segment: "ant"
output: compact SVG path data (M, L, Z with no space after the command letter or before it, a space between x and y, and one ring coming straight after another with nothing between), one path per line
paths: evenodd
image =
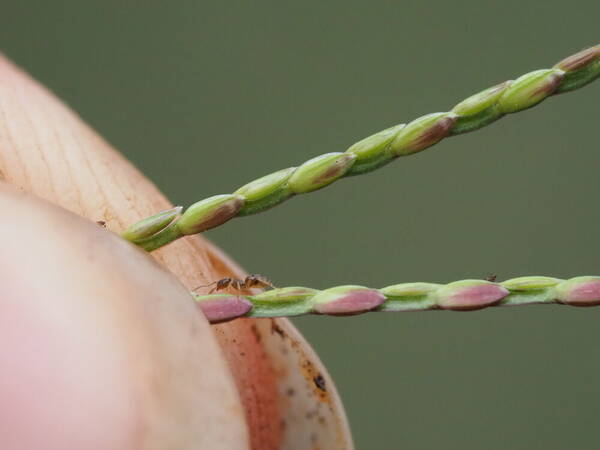
M495 282L497 279L497 275L495 274L490 274L484 279L487 281L491 282Z
M255 287L259 287L265 289L273 289L276 287L265 277L258 274L247 275L244 279L233 278L227 277L211 283L196 287L194 291L200 288L215 285L209 292L210 295L213 292L225 289L229 287L240 291L249 289Z

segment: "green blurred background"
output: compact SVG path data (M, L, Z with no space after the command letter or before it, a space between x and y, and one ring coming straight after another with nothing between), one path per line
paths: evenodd
M330 151L342 151L355 141L381 129L431 112L448 110L461 99L498 82L552 64L583 47L599 43L598 22L600 1L575 2L567 9L562 1L447 2L339 1L322 2L64 1L44 2L22 1L3 4L0 20L1 50L57 93L164 190L175 203L186 205L209 195L229 192L261 175ZM534 109L507 118L479 132L447 140L428 151L394 163L370 175L344 180L320 192L296 198L266 214L235 220L207 235L250 271L266 275L278 285L330 286L348 283L381 286L407 281L448 281L497 274L500 279L536 273L560 277L600 273L598 232L600 81L581 90L552 99ZM359 449L600 449L596 427L600 402L598 341L600 309L537 306L464 313L375 314L348 318L309 317L295 320L336 378Z

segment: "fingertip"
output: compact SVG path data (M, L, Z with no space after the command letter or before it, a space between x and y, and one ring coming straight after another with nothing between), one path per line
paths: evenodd
M4 368L0 383L0 447L21 450L38 448L53 449L130 450L206 448L245 448L246 435L243 413L231 376L206 320L197 313L193 301L182 285L142 251L93 223L0 184L0 210L6 212L0 224L0 271L3 281L0 286L0 367Z

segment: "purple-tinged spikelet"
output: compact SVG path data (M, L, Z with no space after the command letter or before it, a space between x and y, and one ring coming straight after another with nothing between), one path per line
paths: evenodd
M583 276L581 277L573 278L560 284L556 289L557 299L559 302L575 306L591 306L600 304L600 277L590 276Z
M341 286L321 291L313 297L313 308L316 313L332 315L349 315L358 314L372 310L380 306L386 300L385 296L378 291L360 286Z
M463 280L457 282L451 283L439 289L436 294L437 298L437 304L441 309L457 310L462 311L479 309L496 304L508 295L509 291L501 285L481 280Z
M214 294L212 295L196 296L197 303L209 322L213 323L219 323L231 320L242 316L249 312L252 308L252 303L244 297L226 294Z

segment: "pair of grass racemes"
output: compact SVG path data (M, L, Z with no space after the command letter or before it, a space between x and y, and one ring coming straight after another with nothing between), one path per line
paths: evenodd
M571 91L587 85L600 76L600 43L564 59L549 69L537 70L489 88L466 99L447 112L429 114L405 124L396 125L357 142L344 152L329 153L313 158L299 166L280 170L244 185L232 194L217 195L197 202L185 210L181 206L159 213L130 226L121 236L148 251L157 249L181 237L202 232L220 225L235 217L259 213L279 204L295 195L311 192L324 187L342 177L363 174L377 169L399 157L413 154L432 146L444 138L479 129L509 114L531 108L550 96ZM411 311L436 309L471 310L493 306L554 303L582 306L600 305L600 276L582 276L565 280L541 276L527 276L498 283L488 280L463 280L446 284L424 283L403 283L379 289L350 285L321 290L299 287L276 288L253 295L212 293L204 295L193 294L209 321L217 323L241 317L272 317L308 314L351 315L371 311ZM239 288L250 287L250 283L237 282Z

